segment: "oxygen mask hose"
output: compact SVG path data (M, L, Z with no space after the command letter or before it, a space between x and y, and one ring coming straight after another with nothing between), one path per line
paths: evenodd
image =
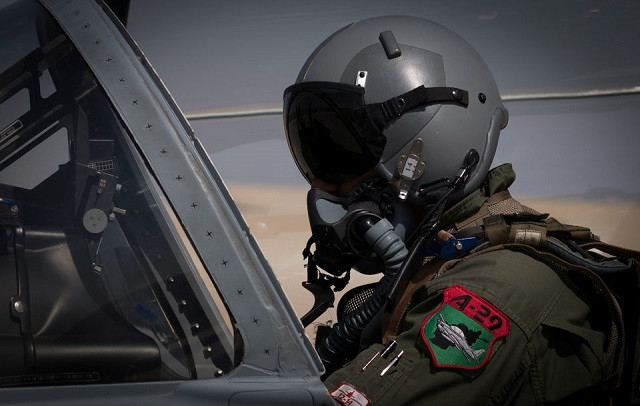
M480 160L476 150L469 149L456 177L445 186L446 191L419 224L407 240L411 245L411 254L407 249L403 239L396 234L393 226L388 220L372 215L366 215L354 218L355 226L366 242L384 265L384 274L372 296L356 310L346 315L343 321L337 323L332 332L318 346L317 351L327 371L325 377L342 366L357 354L363 330L386 305L391 302L397 291L403 278L410 273L410 267L424 242L435 235L440 227L439 221L446 206L447 200L452 194L466 183L472 170Z
M363 331L385 304L388 292L394 281L408 253L405 245L401 238L395 233L393 225L387 220L372 216L359 217L356 226L364 232L364 240L371 246L372 250L383 262L385 266L384 274L379 283L378 287L369 299L356 310L346 315L343 321L337 323L333 330L318 346L317 351L327 371L326 376L342 366L349 360L355 357L359 348L360 340Z

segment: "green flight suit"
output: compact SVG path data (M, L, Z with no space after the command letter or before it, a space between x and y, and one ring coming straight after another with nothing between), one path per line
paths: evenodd
M413 296L393 353L385 358L378 356L362 371L363 366L384 346L377 344L362 352L348 365L332 374L324 383L340 404L409 405L426 405L545 404L557 402L563 404L584 404L589 389L602 383L605 333L591 328L590 307L566 286L558 273L541 261L520 252L504 249L465 258L418 289ZM483 186L445 213L452 224L477 212L484 202L493 194L507 189L516 177L509 165L503 165L490 172ZM445 293L454 291L463 293L466 316L484 321L484 329L467 322L452 322L450 317L467 320L459 309L449 301L445 307ZM496 338L486 334L488 330L499 325L503 335ZM383 371L401 351L405 351L394 365L381 377Z

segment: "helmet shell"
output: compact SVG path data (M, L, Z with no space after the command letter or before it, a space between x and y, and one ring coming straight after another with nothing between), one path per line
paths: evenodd
M300 71L296 83L313 81L336 82L354 85L359 71L366 71L365 103L378 103L400 95L422 85L429 87L449 86L469 91L469 104L467 108L452 104L434 105L413 109L390 123L383 131L387 141L376 170L380 176L390 182L399 178L397 165L402 155L409 154L414 140L419 138L424 142L421 158L426 164L423 175L412 183L410 196L415 196L420 185L446 177L452 180L457 174L469 149L478 150L480 159L459 196L466 195L479 186L489 169L496 150L500 130L507 125L508 113L502 102L492 74L479 54L461 37L439 24L421 18L405 16L388 16L368 19L345 26L325 40L310 56ZM390 30L400 49L400 56L389 55L379 36Z

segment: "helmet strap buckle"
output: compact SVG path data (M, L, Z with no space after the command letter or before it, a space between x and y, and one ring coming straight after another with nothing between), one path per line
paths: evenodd
M426 164L421 158L423 147L423 142L421 138L416 138L412 144L409 154L402 154L399 159L397 165L397 172L400 177L395 183L395 185L398 191L398 198L402 200L406 200L413 182L421 177L424 171Z

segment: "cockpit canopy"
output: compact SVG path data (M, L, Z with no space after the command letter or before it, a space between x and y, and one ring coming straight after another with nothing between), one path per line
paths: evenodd
M44 8L33 0L20 0L0 10L0 210L0 298L10 303L11 311L0 317L0 385L5 386L47 385L195 379L213 377L231 371L238 363L244 349L221 299L166 201L145 163L134 140L77 48Z

